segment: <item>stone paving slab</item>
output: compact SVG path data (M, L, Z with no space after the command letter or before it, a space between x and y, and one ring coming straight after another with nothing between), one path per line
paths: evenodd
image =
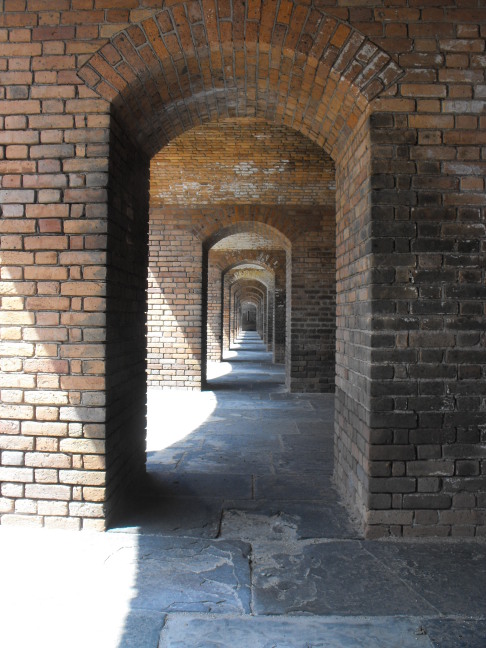
M166 538L159 536L140 536L137 557L136 595L132 601L131 608L156 611L178 611L236 613L248 613L250 598L250 572L248 558L250 549L247 544L237 541L214 541L184 538ZM126 559L121 550L108 558L105 564L108 570L115 571Z
M388 565L393 572L405 582L411 583L443 614L472 615L486 615L486 544L482 542L469 542L461 540L443 542L435 540L411 542L400 541L394 542L366 542L362 545L382 563ZM486 633L484 644L486 647Z
M169 536L184 536L206 538L217 538L219 531L223 505L223 498L186 497L170 498L145 497L135 500L130 510L126 511L118 522L116 522L112 532L122 533L159 534Z
M212 448L208 448L198 451L190 451L185 454L178 465L178 470L190 473L219 473L236 475L267 474L273 474L275 472L270 451L263 451L259 446L253 450L247 449L244 453L240 453L235 449L231 450L227 450Z
M291 474L298 476L302 479L302 466L305 465L306 475L313 474L307 478L313 481L315 473L319 475L333 475L333 455L325 452L323 449L315 448L313 450L307 449L284 451L275 454L273 458L273 463L274 469L277 474Z
M160 648L249 648L329 648L432 648L433 644L427 635L421 633L420 620L391 617L358 618L318 617L268 617L264 618L247 616L237 617L211 617L170 615L161 634Z
M253 611L258 615L300 613L321 615L330 614L367 615L413 615L437 613L437 608L422 596L419 589L415 589L413 577L406 581L395 573L392 565L385 565L364 548L363 542L338 540L325 542L317 541L301 541L297 543L283 543L280 547L275 543L262 543L253 545L252 563L253 567Z
M253 498L253 485L251 475L219 474L213 473L174 471L158 471L155 466L149 464L147 477L149 484L146 491L149 495L153 493L158 496L169 497L189 496L201 498L224 496L237 499Z
M295 500L312 500L325 501L329 493L333 488L330 475L323 472L313 474L311 479L303 479L302 474L288 475L267 475L255 476L254 499Z
M434 648L485 648L486 644L486 619L478 619L437 618L424 620L423 625L431 641Z
M99 609L120 613L136 610L156 612L179 611L236 614L245 614L250 612L250 583L249 544L237 540L225 541L183 537L146 536L121 533L94 534L69 532L30 531L0 528L0 549L11 561L2 561L2 581L0 591L0 608L3 615L21 620L28 611L39 611L48 616L74 610L88 614Z
M96 609L86 605L77 609L68 606L47 610L42 606L28 610L28 619L19 615L2 616L0 627L0 645L4 648L159 648L160 635L166 618L165 614L156 612L120 609L111 609L110 603L107 601Z
M220 537L224 539L239 539L249 542L272 540L279 541L290 540L294 541L311 538L358 538L358 533L351 525L347 513L339 503L318 505L314 502L298 502L257 500L259 501L225 501L220 533Z
M255 437L263 441L267 438L274 438L278 436L298 435L299 431L295 420L291 419L279 420L276 424L274 420L266 421L262 421L256 418L249 419L237 410L228 415L220 416L220 420L215 423L210 424L206 424L195 431L191 437L195 440L211 438L213 436L221 436L226 435L237 442L241 436L241 441L246 444L248 443L248 437Z
M222 394L215 392L217 403L215 411L216 415L226 409L232 409L237 408L245 412L245 416L257 416L261 411L269 416L281 414L279 418L284 420L290 415L294 413L294 418L299 418L305 413L314 419L318 418L322 412L312 407L311 403L305 400L284 400L276 401L268 399L264 399L262 403L259 403L258 410L255 412L255 401L250 398L246 392L236 393L230 395Z
M294 406L290 407L277 407L273 408L267 407L266 401L264 405L257 410L253 407L249 408L247 413L244 416L250 420L258 420L279 422L291 419L295 420L319 422L326 423L326 418L321 411L306 407L302 407L300 410Z

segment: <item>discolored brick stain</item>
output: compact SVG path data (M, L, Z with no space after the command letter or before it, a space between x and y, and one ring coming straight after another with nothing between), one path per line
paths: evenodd
M275 270L275 302L293 328L286 340L289 369L303 366L294 353L300 348L303 356L328 314L318 308L319 326L312 327L309 303L336 303L336 368L327 384L336 384L335 480L351 508L358 512L367 536L485 535L485 339L484 312L485 107L485 15L480 3L360 2L353 0L278 3L182 2L96 0L73 7L65 0L0 1L0 230L1 258L0 423L2 523L102 530L130 481L143 471L145 350L146 224L149 201L149 158L185 139L209 148L210 132L219 143L225 128L243 131L242 125L303 143L297 159L322 163L328 175L335 164L335 216L322 209L331 205L329 177L321 188L301 182L297 170L279 187L250 192L251 178L264 178L260 157L241 160L232 170L240 185L221 185L213 197L197 176L198 198L183 185L150 213L150 255L171 260L165 271L175 296L166 341L172 352L163 374L178 376L184 387L197 387L201 372L201 271L204 250L234 233L260 234L269 226L289 258L283 280ZM184 334L170 323L182 313L186 321ZM274 159L271 167L282 182L286 173ZM247 269L233 272L242 290ZM161 315L149 306L149 329ZM161 280L149 276L149 297ZM336 232L335 273L330 242ZM244 249L244 256L231 262L256 260Z
M156 206L173 205L232 204L237 203L263 205L289 204L300 205L335 205L335 172L332 160L322 149L297 132L285 127L269 126L264 120L246 119L224 120L191 129L168 144L153 158L151 166L151 205Z

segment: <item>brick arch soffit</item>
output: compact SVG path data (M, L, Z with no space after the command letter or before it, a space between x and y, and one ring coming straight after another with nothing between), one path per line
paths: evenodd
M241 278L231 285L232 288L235 295L237 291L251 291L259 294L263 297L264 294L267 289L263 281L254 278L250 279Z
M214 3L189 0L154 11L151 16L122 30L90 57L78 71L80 78L99 95L110 102L115 119L121 123L126 133L150 158L170 140L196 125L221 118L236 117L260 117L274 123L282 123L301 132L320 145L334 158L372 100L398 80L403 71L390 55L351 25L326 14L310 4L292 2L290 14L282 15L276 2L263 3L255 15L245 12L245 3L230 1L230 14L219 17Z
M242 264L235 264L234 267L227 271L223 271L223 277L227 276L231 286L240 281L251 280L260 281L265 287L268 290L274 287L275 283L275 273L270 267L266 267L262 265L258 268L248 269L246 268L242 269L238 266Z
M277 227L278 221L272 226L266 220L267 215L265 211L251 210L251 215L254 220L249 220L246 214L243 220L237 221L222 227L221 221L213 222L207 220L201 223L199 231L192 232L199 238L203 240L203 247L207 252L215 245L227 237L237 234L260 234L275 241L275 249L289 251L291 247L291 242L287 236Z
M223 275L235 273L242 269L241 266L251 266L256 270L260 270L268 275L275 276L275 263L272 263L271 258L271 254L267 252L262 253L266 258L265 260L261 259L252 259L244 257L222 268L221 271Z

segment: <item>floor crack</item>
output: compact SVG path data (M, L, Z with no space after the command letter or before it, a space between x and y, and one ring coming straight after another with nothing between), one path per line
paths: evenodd
M215 536L215 539L217 539L221 538L222 532L222 528L225 510L224 512L224 508L222 508L221 511L218 524L217 532Z
M249 546L248 558L249 572L249 606L250 614L254 616L253 601L253 546L251 543Z

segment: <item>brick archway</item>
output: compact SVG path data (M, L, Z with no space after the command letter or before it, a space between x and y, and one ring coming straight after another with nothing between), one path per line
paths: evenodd
M379 0L375 3L335 0L306 4L298 2L228 3L129 0L123 10L113 9L113 0L71 3L7 1L2 4L0 159L2 369L0 509L2 524L21 523L77 529L102 529L129 482L144 470L143 436L145 405L145 307L149 157L167 140L197 124L200 132L224 118L255 120L306 135L335 158L338 212L335 226L327 220L323 239L337 239L336 483L358 513L368 535L480 535L485 530L484 401L484 218L484 16L461 0L415 7ZM199 280L205 226L156 239L179 263L181 241L190 239L194 252L168 280L189 286L187 354L166 364L169 372L198 375L200 313ZM194 220L229 224L254 209L265 223L277 217L271 205L220 205L215 208L194 204ZM286 206L293 248L313 245L318 229L309 231L298 205ZM174 207L166 216L179 222L183 214ZM148 3L171 6L161 11L145 7Z
M259 273L265 273L270 287L265 300L265 307L268 311L263 336L265 342L272 351L275 357L283 359L285 331L285 312L280 314L276 325L275 320L275 295L285 294L286 272L286 260L290 252L291 244L284 232L290 235L289 222L277 209L267 210L265 217L257 210L246 210L238 216L227 214L225 219L212 217L202 220L197 232L203 238L203 267L207 269L207 279L203 283L203 303L208 305L203 308L203 329L206 333L203 343L203 359L218 361L222 359L225 351L230 348L230 301L230 289L235 273L240 273L242 277L248 275L249 269L239 270L244 264L257 268ZM275 332L275 325L279 333L276 343Z
M349 501L365 518L367 507L367 479L359 467L367 462L367 445L354 443L368 428L369 376L353 363L355 354L361 352L361 322L354 316L369 299L362 287L371 283L369 251L361 235L370 220L368 195L371 169L368 122L370 102L395 82L403 73L391 57L352 27L307 5L293 4L292 14L276 13L276 4L263 5L260 16L237 16L239 9L235 4L233 17L217 15L211 6L189 1L167 8L116 35L84 64L78 74L92 91L109 102L111 109L111 186L109 215L113 229L111 240L113 264L108 269L113 298L108 301L107 337L112 339L107 370L116 385L130 363L121 361L128 340L120 325L120 312L130 312L123 325L140 328L141 277L135 268L140 266L140 246L144 244L143 214L149 212L144 203L148 159L165 144L193 126L224 117L257 117L294 128L325 149L337 164L337 203L338 309L336 478ZM108 391L108 437L116 448L126 447L126 452L110 452L114 468L108 460L107 477L110 491L116 495L137 471L131 457L139 455L131 428L135 424L131 415L119 416L125 407L123 391ZM204 374L202 351L205 343L198 333L198 310L206 310L196 291L182 316L185 346L179 360L162 359L161 371L181 374L180 386L192 386L199 371ZM294 222L293 245L305 269L311 260L307 252L315 236L310 221L304 229ZM197 283L198 267L205 266L203 249L188 259L181 282L191 290ZM177 229L177 208L169 213L174 229L166 240L175 261L179 243L187 233ZM306 326L292 330L292 339L301 339L302 353L308 354ZM200 231L193 229L191 236L203 240L211 235L203 218ZM124 383L131 394L136 393L135 383L141 384L141 377L131 372L132 385ZM130 362L141 367L141 347ZM136 159L139 176L127 172ZM287 383L302 380L287 373ZM316 218L316 232L322 229L321 219ZM133 288L126 293L127 279ZM109 416L116 408L117 417ZM127 259L130 277L126 276Z
M230 313L230 327L232 330L232 339L236 340L241 331L245 330L243 325L242 314L242 307L244 303L251 303L255 308L255 329L263 339L264 334L263 319L263 309L267 299L268 291L267 285L259 278L242 277L237 279L236 276L231 286L232 300L232 317Z
M151 156L172 139L195 125L223 117L255 116L299 130L336 157L372 100L402 75L402 70L390 56L353 27L307 4L294 3L285 9L272 2L263 4L255 14L235 2L230 14L212 4L191 1L177 3L118 33L86 62L78 73L85 83L113 106L114 113L126 132L147 155Z
M244 299L254 303L257 313L257 330L265 344L275 353L275 294L276 278L275 271L268 264L254 263L249 264L244 262L233 264L224 270L222 275L223 291L223 305L221 318L223 325L223 347L226 334L228 338L228 347L231 347L230 334L232 323L236 323L237 309L231 294L239 298L240 304ZM254 292L256 292L257 299L253 302ZM229 298L225 299L227 292Z

